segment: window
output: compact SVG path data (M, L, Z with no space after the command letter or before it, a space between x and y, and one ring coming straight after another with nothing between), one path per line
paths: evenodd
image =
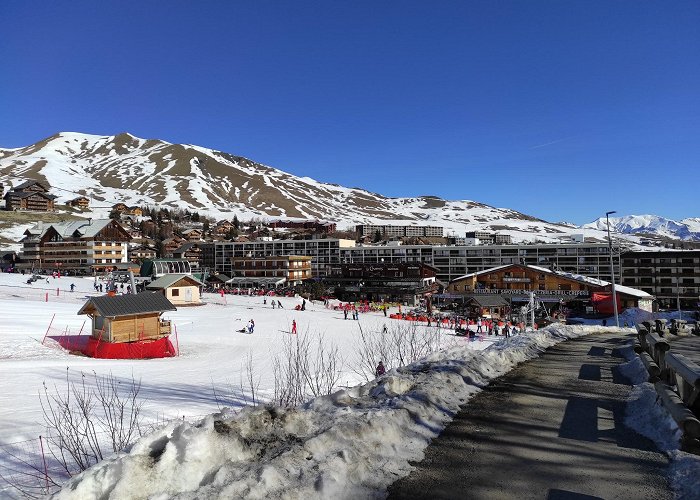
M178 297L179 295L179 291L181 291L177 288L175 288L171 290L171 296L174 297Z

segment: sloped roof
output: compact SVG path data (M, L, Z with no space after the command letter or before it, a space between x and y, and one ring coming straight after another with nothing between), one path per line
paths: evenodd
M22 199L27 198L33 196L40 196L46 199L53 200L57 198L57 196L51 195L47 193L39 191L11 191L5 194L5 198L9 198Z
M231 279L228 275L220 273L216 273L218 274L211 275L207 280L208 281L219 281L223 283L224 283Z
M472 300L478 304L483 307L500 307L509 305L509 302L505 298L500 295L486 294L488 295L472 295L468 296L468 300Z
M178 254L186 252L192 249L196 244L198 249L199 248L199 244L195 242L186 242L188 243L184 243L179 247L173 251L173 254Z
M133 294L110 296L102 296L90 298L76 314L80 315L95 311L101 316L106 317L126 316L156 312L175 311L176 307L163 295L157 292L144 292L137 294Z
M539 266L526 264L507 264L462 276L451 280L451 282L458 281L467 278L489 273L512 266L530 269L541 273L553 275L578 282L584 283L597 286L606 287L612 283L606 281L579 274L555 270ZM651 298L651 295L641 290L616 284L615 287L616 292L631 296L642 298Z
M181 280L191 281L192 285L199 286L205 285L199 280L188 274L166 274L153 281L147 285L146 289L163 289L172 286L176 283Z
M32 186L36 184L42 187L45 191L49 191L49 186L42 182L31 180L29 180L14 187L13 190L17 191Z

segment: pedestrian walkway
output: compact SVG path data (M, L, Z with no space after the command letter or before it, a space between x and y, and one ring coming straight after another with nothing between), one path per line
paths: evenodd
M623 425L625 406L631 387L619 372L618 366L625 361L618 352L632 337L604 332L563 342L549 349L539 358L527 362L495 381L472 399L425 452L425 458L410 475L395 483L389 490L389 498L398 499L570 499L662 499L673 498L665 477L668 461L666 455L656 450L652 442Z

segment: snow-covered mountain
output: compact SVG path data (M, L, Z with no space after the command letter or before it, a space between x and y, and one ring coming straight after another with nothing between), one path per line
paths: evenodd
M432 196L405 198L391 198L364 190L319 182L307 177L301 177L234 155L194 145L174 144L159 140L138 138L126 133L113 136L100 136L67 132L57 134L27 147L12 149L0 149L0 180L6 188L31 179L47 182L60 205L82 194L92 199L90 216L105 217L114 204L161 206L191 210L219 219L231 219L235 214L239 219L308 218L335 221L341 230L358 224L395 224L444 226L446 235L463 236L466 231L490 230L511 235L515 241L556 241L584 232L581 228L565 223L550 223L507 208L496 208L471 200L450 201ZM587 239L602 239L606 236L597 225L585 231Z
M610 217L610 230L619 233L638 235L651 235L664 237L672 239L679 239L689 241L700 241L700 218L687 218L680 221L676 221L653 215L632 215L620 217ZM603 217L583 226L584 229L592 229L607 230L607 220Z

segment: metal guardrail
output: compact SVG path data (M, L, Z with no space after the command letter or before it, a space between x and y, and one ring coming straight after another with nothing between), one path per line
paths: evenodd
M635 345L635 349L649 374L649 381L654 383L656 391L668 412L682 431L681 444L681 449L693 453L700 454L700 366L678 353L671 352L671 343L659 334L650 332L647 326L651 326L648 321L637 326L639 342ZM656 321L655 326L658 331L666 333L665 322ZM683 324L679 323L674 327L677 331L683 328Z

